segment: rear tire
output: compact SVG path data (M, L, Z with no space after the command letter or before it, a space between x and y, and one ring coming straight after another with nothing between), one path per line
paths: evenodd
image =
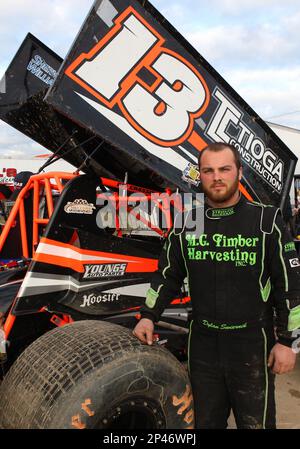
M193 404L189 380L186 371L171 353L158 345L148 346L143 345L132 335L130 330L114 324L98 321L80 321L48 332L31 344L11 367L0 388L0 428L54 428L59 429L72 428L139 429L182 429L193 428Z

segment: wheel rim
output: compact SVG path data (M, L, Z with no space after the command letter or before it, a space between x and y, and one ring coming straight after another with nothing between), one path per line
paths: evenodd
M110 429L155 429L166 428L166 423L164 414L162 409L158 402L147 398L131 398L126 400L119 402L102 418L97 427L101 428Z

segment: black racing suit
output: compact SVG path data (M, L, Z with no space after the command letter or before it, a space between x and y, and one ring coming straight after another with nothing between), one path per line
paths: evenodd
M188 281L193 310L189 341L189 368L193 390L196 422L196 428L226 428L229 414L232 408L238 428L275 428L274 376L267 366L268 355L275 342L274 327L279 342L290 347L299 335L297 330L300 326L300 279L299 262L294 245L278 210L273 207L248 202L242 197L234 207L214 210L205 205L204 232L199 235L186 227L171 232L160 257L158 270L154 275L141 316L157 322L166 305L177 295L185 276Z

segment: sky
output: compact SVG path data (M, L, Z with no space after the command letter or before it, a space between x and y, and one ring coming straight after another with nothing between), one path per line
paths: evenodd
M152 3L245 100L262 118L268 121L300 129L300 0L152 0ZM62 57L66 55L90 8L93 4L93 0L0 0L0 80L27 33L33 34ZM23 158L27 155L41 153L42 147L7 125L0 120L0 157Z

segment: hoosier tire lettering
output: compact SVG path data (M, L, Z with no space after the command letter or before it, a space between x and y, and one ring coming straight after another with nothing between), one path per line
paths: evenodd
M83 303L79 305L81 306L79 307L88 307L94 304L98 304L101 303L118 301L120 294L116 293L106 293L108 294L99 295L97 296L93 294L83 296Z

